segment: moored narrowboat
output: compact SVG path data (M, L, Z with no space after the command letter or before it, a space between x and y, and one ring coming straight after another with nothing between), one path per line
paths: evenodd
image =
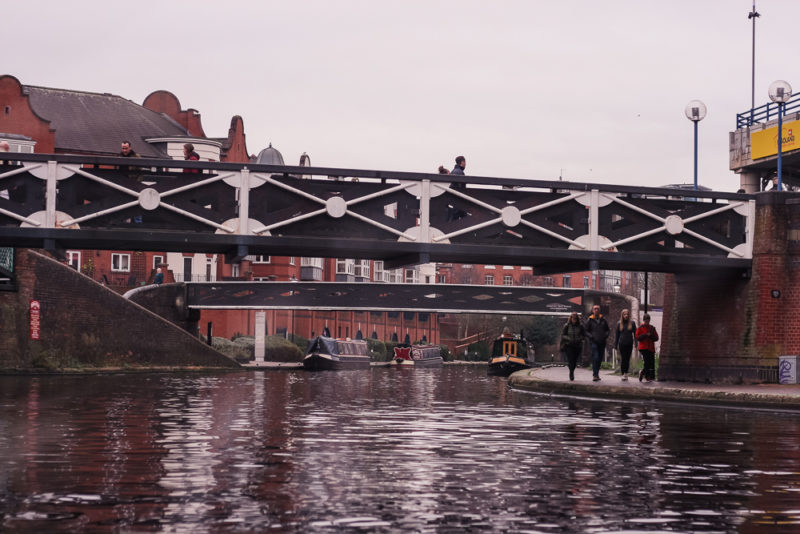
M337 339L321 336L310 341L303 362L304 368L308 370L337 370L366 369L370 367L370 358L367 346L367 342L363 340Z
M533 364L528 358L528 344L522 336L513 334L506 328L501 335L494 342L488 368L488 374L495 376L508 376L514 372L521 370L530 368Z
M394 356L390 363L392 365L407 367L436 367L443 365L443 359L441 355L441 348L436 345L404 345L399 345L394 348Z

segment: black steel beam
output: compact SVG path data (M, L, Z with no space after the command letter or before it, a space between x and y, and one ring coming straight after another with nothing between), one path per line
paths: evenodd
M452 263L531 266L542 272L571 272L589 269L590 262L597 261L602 269L677 273L709 269L728 271L745 271L751 268L751 260L685 254L642 252L598 252L516 246L457 244L435 244L357 239L337 239L302 237L249 236L141 230L51 229L0 227L0 247L45 248L57 242L60 249L88 249L197 252L227 254L234 250L239 255L245 246L248 254L366 259L381 260L396 265L425 261Z
M531 315L566 315L574 311L583 312L584 290L572 288L431 284L332 283L324 282L203 282L187 284L187 306L196 309L284 309L339 310L388 312L407 311L437 313L501 313Z

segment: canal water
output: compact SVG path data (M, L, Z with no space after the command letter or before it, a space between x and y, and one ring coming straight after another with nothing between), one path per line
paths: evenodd
M93 376L0 377L0 532L304 532L527 532L531 533L676 532L800 532L800 417L796 414L694 406L544 397L508 389L506 379L486 376L484 366L450 366L424 370L379 368L363 371L309 373L301 371L238 372L213 374L128 374Z

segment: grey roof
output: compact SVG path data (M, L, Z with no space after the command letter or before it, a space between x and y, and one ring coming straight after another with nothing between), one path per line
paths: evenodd
M268 147L262 150L258 155L256 161L257 164L275 165L285 165L283 157L281 153L276 149L272 147L271 142Z
M7 139L13 139L20 140L31 141L34 140L30 137L20 134L8 133L0 132L0 138Z
M130 141L134 150L142 157L167 157L166 153L144 141L145 138L187 136L188 132L176 122L166 115L152 111L117 95L48 88L25 85L23 90L29 95L30 105L39 116L50 121L55 131L55 145L56 151L115 155L120 153L120 143L124 140Z

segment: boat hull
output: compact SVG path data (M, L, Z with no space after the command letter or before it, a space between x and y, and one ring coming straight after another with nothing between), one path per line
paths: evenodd
M521 358L502 356L499 357L495 357L490 360L488 368L488 374L492 376L502 376L507 377L511 374L518 371L531 368L530 362Z
M303 365L304 369L314 371L335 370L347 370L366 369L370 368L370 360L368 357L356 356L338 356L327 354L313 353L306 356L303 361Z

